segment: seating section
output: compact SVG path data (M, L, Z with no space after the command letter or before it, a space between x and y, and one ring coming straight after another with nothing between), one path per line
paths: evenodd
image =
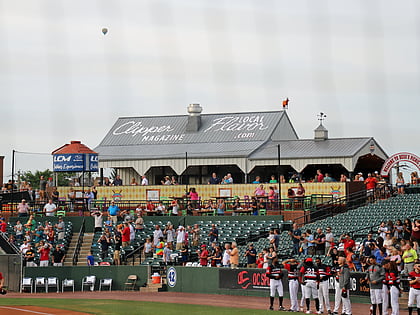
M65 230L64 239L58 241L57 239L58 233L56 228L54 227L55 235L55 239L52 245L55 246L59 244L66 254L73 235L73 223L70 221L64 221L65 225ZM15 225L14 223L8 222L7 227L7 235L15 235L14 227ZM48 221L48 217L44 217L45 221L44 222L38 221L36 223L36 227L41 226L45 227L45 222ZM35 249L35 263L39 266L39 254ZM16 240L15 246L18 248L23 244L23 239L21 240ZM25 224L27 219L25 218L20 218L21 224ZM34 239L31 245L35 245ZM44 237L43 241L46 241L45 235ZM55 226L55 222L51 225Z

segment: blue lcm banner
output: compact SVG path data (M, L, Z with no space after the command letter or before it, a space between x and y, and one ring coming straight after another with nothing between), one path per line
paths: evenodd
M53 156L53 172L74 172L91 171L93 172L98 171L98 154L57 154Z

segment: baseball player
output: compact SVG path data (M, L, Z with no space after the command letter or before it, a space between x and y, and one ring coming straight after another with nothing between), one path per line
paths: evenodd
M414 270L409 273L409 282L410 286L409 295L408 305L409 315L413 315L413 309L416 304L417 308L417 314L420 315L420 262L416 262L414 265Z
M385 280L385 269L381 266L377 265L375 256L370 256L369 261L370 265L368 269L366 274L366 278L369 283L370 289L370 296L372 307L372 315L376 315L376 310L378 307L379 315L382 315L383 303L382 305L383 300L382 296L383 286L383 280Z
M399 290L400 281L398 269L397 264L393 261L387 261L383 266L385 270L385 282L386 290L384 290L383 295L390 293L390 302L392 310L392 315L399 315L399 304L398 300L400 291ZM388 313L388 303L386 306L384 302L383 310L384 308L384 315Z
M315 261L319 271L320 279L318 294L320 301L320 312L323 313L324 311L324 303L328 314L331 314L331 311L329 297L329 279L331 275L331 268L328 266L322 263L321 259L318 256Z
M289 310L287 311L295 312L299 312L298 297L299 283L298 264L297 260L293 258L292 258L284 261L283 260L283 265L284 267L288 272L289 296L290 295L291 306Z
M300 270L300 274L299 278L300 282L304 285L304 293L306 304L307 309L306 314L311 314L310 307L310 301L311 295L315 302L316 310L317 314L321 314L319 307L318 291L319 285L319 272L317 267L313 263L313 258L306 258L304 263Z
M338 257L338 267L335 267L333 272L335 276L335 303L333 315L338 315L338 311L342 302L343 305L342 310L342 314L352 314L350 298L349 299L350 283L350 270L346 262L346 257Z
M274 259L267 269L266 272L267 277L270 279L270 304L269 309L273 311L273 305L275 296L277 291L279 298L279 310L284 311L282 310L286 310L283 306L283 286L282 281L283 275L282 266L278 261L278 259Z

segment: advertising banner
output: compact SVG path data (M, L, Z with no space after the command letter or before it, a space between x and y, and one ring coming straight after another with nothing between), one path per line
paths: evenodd
M269 278L267 277L264 269L219 269L219 288L223 289L252 290L269 290ZM364 273L351 273L350 284L351 288L350 291L350 295L354 295L369 296L370 293L369 286L366 282ZM335 278L331 277L329 280L329 290L331 294L334 294L334 285ZM288 291L287 276L287 272L286 269L284 273L283 286L285 291Z
M98 171L98 154L84 154L78 153L76 154L57 154L53 156L53 172L72 172L93 171Z

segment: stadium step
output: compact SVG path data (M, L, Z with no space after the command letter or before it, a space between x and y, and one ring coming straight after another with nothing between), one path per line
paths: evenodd
M93 233L85 233L83 237L83 238L80 250L78 260L76 264L79 266L80 265L86 265L86 258L90 251L90 250L94 235ZM76 249L76 247L79 237L79 233L75 233L73 236L72 240L69 245L67 257L64 263L64 266L72 266L72 258Z

